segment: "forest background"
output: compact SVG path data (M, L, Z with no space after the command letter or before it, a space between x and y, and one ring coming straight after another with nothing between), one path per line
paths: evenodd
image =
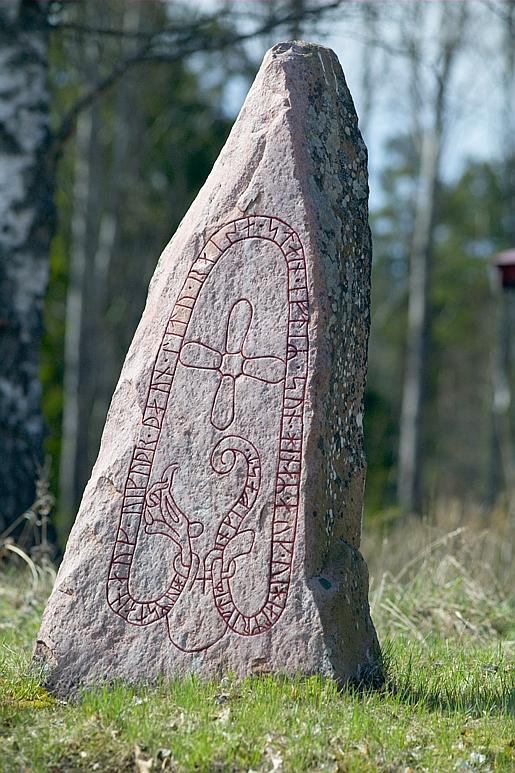
M473 0L466 2L372 2L280 0L264 2L134 2L115 0L52 2L9 0L0 11L3 52L14 49L16 66L4 68L0 81L0 149L6 170L15 156L5 104L21 83L42 82L26 130L47 127L34 155L39 185L26 190L28 210L13 196L2 204L7 225L28 214L31 198L45 202L45 211L34 214L31 235L40 234L36 252L27 258L27 241L15 247L7 227L0 236L2 270L0 349L5 367L0 395L1 459L17 459L3 469L0 533L29 511L12 534L38 526L49 511L61 545L65 542L98 450L105 415L158 258L205 179L224 142L265 50L278 40L303 37L336 47L356 101L362 131L371 151L371 221L374 243L372 318L368 383L365 401L365 437L368 461L366 517L382 524L408 512L427 516L456 507L485 519L497 508L513 515L515 506L514 405L515 290L502 290L492 256L515 245L515 1ZM12 398L24 389L32 398L24 405ZM31 304L31 324L25 323L23 303ZM21 303L16 281L27 288ZM24 12L9 18L9 6ZM20 68L27 67L30 77L24 82ZM41 169L46 182L41 196ZM45 422L37 417L40 402ZM7 191L7 172L0 181Z

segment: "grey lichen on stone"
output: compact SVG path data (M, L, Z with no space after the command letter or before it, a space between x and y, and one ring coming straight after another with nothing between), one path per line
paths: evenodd
M332 50L311 44L295 43L288 50L290 56L311 57L313 71L319 70L318 77L307 83L305 119L306 124L305 163L308 170L306 197L317 223L319 259L323 262L328 312L324 333L331 363L325 418L321 435L325 467L317 500L317 512L325 514L326 556L332 540L342 538L355 547L359 547L361 514L356 506L361 500L366 466L363 448L363 387L365 378L370 314L371 237L368 222L368 190L367 151L359 130L356 112L338 59Z

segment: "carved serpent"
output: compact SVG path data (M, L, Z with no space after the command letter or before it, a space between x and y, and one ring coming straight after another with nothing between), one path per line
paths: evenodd
M128 622L135 625L144 626L156 622L166 616L174 606L187 584L195 564L198 564L198 559L192 550L191 539L201 533L202 525L198 523L191 523L177 505L172 494L173 479L178 465L171 465L165 471L161 480L153 484L147 493L144 514L145 531L149 534L160 534L171 538L180 548L174 560L174 574L167 590L156 599L142 602L136 599L132 594L129 587L131 566L137 542L131 543L124 533L118 535L115 549L117 549L117 564L111 572L108 588L108 601L115 612Z

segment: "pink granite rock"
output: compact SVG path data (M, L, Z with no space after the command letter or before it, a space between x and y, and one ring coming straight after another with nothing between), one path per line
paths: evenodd
M138 680L192 673L209 676L230 672L240 676L260 671L331 675L342 682L380 679L380 653L367 602L367 571L359 549L365 465L362 440L362 415L369 317L370 238L368 230L366 149L359 133L354 108L339 62L331 50L305 43L279 43L268 52L229 138L208 179L160 259L150 287L147 304L124 365L108 415L99 453L36 641L35 659L46 666L49 687L67 696L79 686L116 679Z

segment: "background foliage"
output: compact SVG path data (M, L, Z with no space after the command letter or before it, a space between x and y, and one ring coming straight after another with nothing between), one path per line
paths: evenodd
M509 489L514 473L515 399L499 418L496 414L496 385L504 305L515 293L502 294L491 260L495 252L515 245L514 35L515 5L512 0L471 3L334 2L316 3L282 0L254 4L226 2L198 3L93 0L87 3L50 2L49 60L51 128L60 138L56 188L57 228L51 246L49 283L45 303L41 373L51 489L56 498L55 521L63 545L94 462L109 401L144 304L149 281L160 254L212 167L266 48L279 39L303 35L339 46L352 39L344 69L350 72L362 129L371 149L372 193L371 221L374 243L372 322L364 433L369 464L366 494L366 515L380 520L406 510L428 515L454 501L488 512L497 504L513 512L515 500ZM465 153L466 138L488 111L492 116L488 152ZM404 469L412 460L420 490L406 503L398 492ZM404 409L408 392L415 387L422 397L411 429ZM418 303L424 307L423 326L414 330L409 309ZM428 276L418 297L411 280L418 265ZM514 333L504 375L514 383ZM416 369L410 366L413 351L421 356ZM478 57L485 65L485 73L477 74ZM411 446L402 443L411 431Z

